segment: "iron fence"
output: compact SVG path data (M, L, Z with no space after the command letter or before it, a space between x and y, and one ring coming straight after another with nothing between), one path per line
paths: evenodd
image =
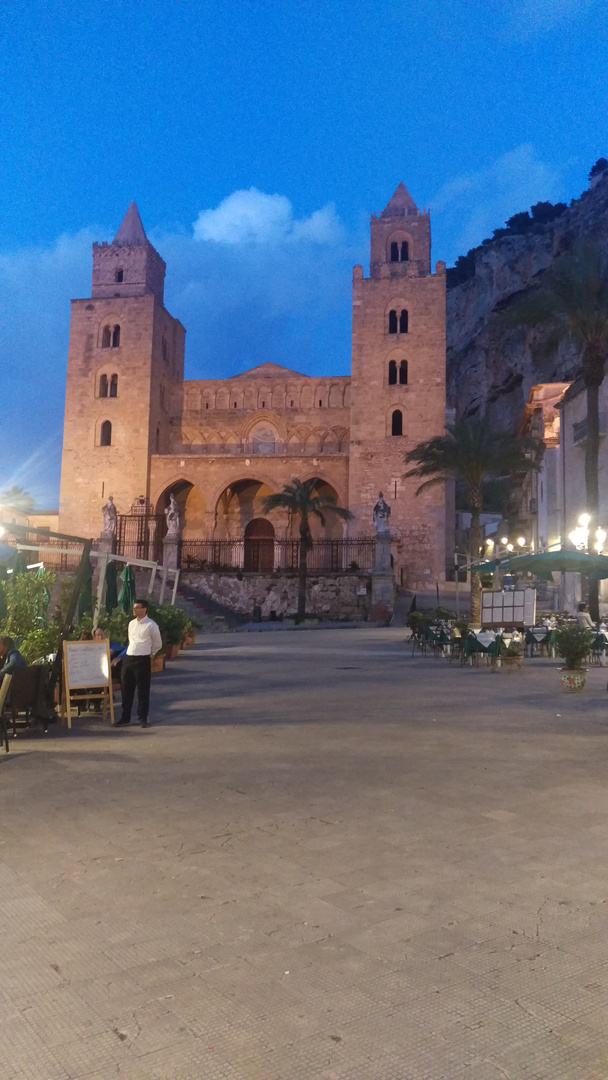
M119 555L135 558L162 562L162 538L166 528L164 515L157 515L143 512L139 514L117 515L116 551Z
M245 572L296 572L299 566L300 540L274 539L239 538L218 540L211 539L195 540L183 540L181 544L181 570L195 570L224 571L241 570ZM326 574L350 571L372 572L374 563L375 537L361 538L315 539L307 560L308 572Z

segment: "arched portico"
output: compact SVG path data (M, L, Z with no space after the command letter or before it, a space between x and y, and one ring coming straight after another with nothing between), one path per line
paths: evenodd
M252 478L244 478L233 482L222 490L217 500L215 510L215 526L214 539L240 538L245 536L247 526L255 519L266 518L262 501L264 497L273 493L272 488L262 481Z
M199 539L207 534L207 522L206 515L207 507L205 499L199 488L190 481L182 478L168 484L158 498L156 504L156 514L162 516L169 504L170 494L174 495L180 509L180 516L181 538L185 540Z

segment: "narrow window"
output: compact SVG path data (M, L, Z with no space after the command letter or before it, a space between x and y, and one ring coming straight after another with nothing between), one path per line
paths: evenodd
M165 387L161 384L159 394L160 408L165 411Z
M207 401L205 404L205 409L209 410L209 404Z
M397 365L395 360L390 360L388 367L388 385L397 385Z
M290 402L290 407L293 408L294 406L294 402L292 399Z
M111 446L112 426L110 421L107 420L102 423L100 431L100 446Z
M108 378L106 374L101 374L99 381L99 398L106 398L108 395Z
M110 326L104 326L102 333L102 348L109 348L111 345L111 330Z
M399 368L399 385L407 385L408 379L408 364L407 360L401 360Z
M400 257L401 261L408 261L409 257L409 247L407 241L401 241Z
M117 269L115 273L115 282L118 283L122 283L123 281L123 269Z
M237 408L237 402L234 402L233 407L236 408Z
M262 401L261 406L262 404L262 408L265 408L265 401Z
M117 393L118 377L116 373L111 376L109 388L109 398L117 398Z
M160 425L157 425L156 432L155 441L155 445L156 453L160 453Z
M319 408L321 408L323 403L321 399L319 399Z
M390 248L390 262L399 262L399 246L397 242L392 242Z
M389 313L389 317L388 330L389 334L396 334L398 326L397 314L396 310L391 310Z
M166 339L163 336L162 341L162 355L163 361L167 361L168 356L168 352L167 343Z
M120 325L115 325L113 329L112 336L112 347L116 348L120 346Z
M400 312L399 323L399 333L408 333L408 311L404 309Z
M403 432L403 419L401 410L396 410L392 412L391 433L392 436L402 436Z

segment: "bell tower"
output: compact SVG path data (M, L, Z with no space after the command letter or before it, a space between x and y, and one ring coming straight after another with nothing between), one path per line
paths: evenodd
M371 514L380 490L390 507L391 552L396 581L420 589L445 578L445 495L442 485L416 496L417 482L403 479L405 454L421 441L442 433L445 425L445 263L437 262L434 274L430 269L430 218L427 210L420 211L401 182L383 211L370 217L370 275L365 279L361 265L353 268L352 357L351 366L351 432L349 478L349 504L356 517L356 531L361 535L373 533Z
M132 201L112 242L94 243L91 298L72 300L69 338L59 514L60 531L98 537L101 526L100 506L112 495L119 513L128 513L136 497L149 497L150 455L169 452L173 404L177 405L183 377L185 330L167 311L163 301L165 263L146 236L137 207Z

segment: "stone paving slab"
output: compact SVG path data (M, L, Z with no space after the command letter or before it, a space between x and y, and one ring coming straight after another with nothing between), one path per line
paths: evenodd
M561 691L554 661L534 660L517 676L411 656L399 630L367 628L348 634L318 628L314 634L205 636L154 680L152 729L109 730L96 718L66 731L20 735L0 762L0 926L2 937L0 1080L605 1080L608 1075L606 1040L608 977L608 880L605 861L608 706L603 668L591 669L585 694L570 698Z

